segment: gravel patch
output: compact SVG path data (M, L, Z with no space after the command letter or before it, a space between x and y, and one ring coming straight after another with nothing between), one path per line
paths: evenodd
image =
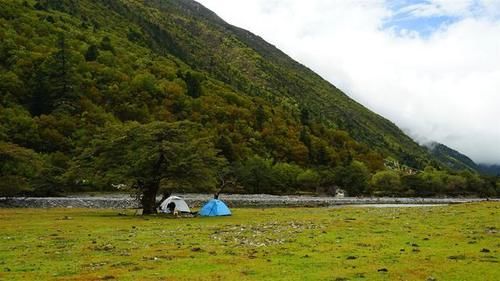
M485 201L488 199L470 198L378 198L374 197L366 198L346 198L324 197L302 196L280 196L260 194L256 195L223 194L219 197L230 207L253 207L257 208L268 207L329 207L349 205L377 206L424 205L441 205L467 203ZM128 194L111 194L98 196L82 195L74 195L66 197L51 197L37 198L31 197L23 198L19 197L6 199L0 197L0 208L84 208L107 209L131 209L140 207L138 202ZM190 207L195 208L199 208L207 201L212 198L212 194L175 194L184 198ZM499 199L492 199L492 201L499 201Z

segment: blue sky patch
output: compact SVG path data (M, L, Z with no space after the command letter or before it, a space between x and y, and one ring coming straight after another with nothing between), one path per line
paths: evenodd
M461 19L455 15L447 15L438 13L426 15L417 15L414 13L419 7L427 5L431 6L431 2L424 0L393 0L387 2L388 7L393 13L392 17L386 19L383 25L382 29L390 29L401 35L407 33L418 33L422 38L427 38L442 27L453 23Z
M422 38L427 38L442 27L450 24L459 19L455 17L443 16L434 16L432 17L398 17L392 18L386 21L383 26L383 29L390 29L394 30L398 34L402 34L406 32L417 32Z

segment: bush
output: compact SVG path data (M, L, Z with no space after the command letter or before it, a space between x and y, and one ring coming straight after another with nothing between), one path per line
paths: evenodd
M357 161L353 161L352 163L346 166L340 166L335 169L335 183L344 190L351 196L356 196L361 195L366 192L368 188L369 172L366 166L361 162Z
M253 193L265 193L276 194L280 192L276 189L277 183L272 164L272 160L262 158L258 156L254 156L241 163L237 169L236 173L238 181L244 186L246 192Z
M35 183L40 177L40 174L43 168L43 163L38 154L31 150L9 143L0 143L0 197L9 197L26 195L34 189Z
M303 173L303 169L296 165L287 163L278 163L273 166L274 176L280 192L289 193L299 188L298 178L301 173Z
M426 183L420 175L405 175L401 177L401 183L403 187L407 192L408 194L421 197L428 196L430 195L429 188L426 184Z
M400 195L403 189L402 188L401 181L399 173L392 171L380 171L373 176L371 180L371 190L373 194L378 195Z
M299 174L297 178L297 181L301 189L301 190L308 191L312 191L310 192L316 191L319 187L321 178L318 172L314 171L315 170L308 169Z

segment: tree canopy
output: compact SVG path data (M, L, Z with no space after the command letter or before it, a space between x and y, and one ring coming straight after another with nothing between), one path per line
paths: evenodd
M131 122L107 127L91 141L90 146L82 151L69 175L76 182L91 182L95 184L132 186L136 189L143 205L145 213L154 213L156 208L156 197L160 189L181 191L213 191L216 186L216 173L225 163L224 159L218 157L211 138L202 132L199 125L189 122L154 122L146 124L140 124L136 122Z

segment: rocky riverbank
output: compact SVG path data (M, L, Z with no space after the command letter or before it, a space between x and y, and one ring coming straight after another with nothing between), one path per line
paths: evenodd
M398 204L410 205L415 204L421 205L450 204L455 204L484 201L488 199L456 198L344 198L324 197L302 196L284 196L262 195L223 195L219 197L231 207L329 207L345 205ZM0 208L91 208L114 209L124 209L139 208L138 202L133 198L125 194L113 194L111 195L90 196L88 195L77 195L65 197L25 198L9 198L11 199L0 198ZM198 208L213 196L209 194L177 194L184 198L191 207Z

